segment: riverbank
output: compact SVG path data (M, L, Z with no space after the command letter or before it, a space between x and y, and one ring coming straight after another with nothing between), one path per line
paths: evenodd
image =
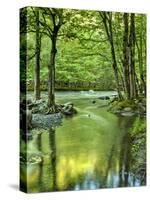
M110 83L112 84L108 84L108 82L84 82L86 81L80 82L70 82L60 81L56 81L55 84L55 90L58 91L87 91L91 90L98 91L105 91L109 90L110 91L114 91L115 85L116 84ZM48 86L47 81L43 81L43 79L40 83L40 91L48 91L47 84ZM29 91L33 91L34 89L34 82L32 80L28 80L27 83L27 90Z
M138 119L140 118L137 118L134 123L134 125L132 129L130 130L131 134L131 140L132 146L131 150L132 154L132 160L133 166L132 170L136 177L141 180L141 184L144 185L145 185L146 181L146 120L144 118Z
M133 116L135 115L146 116L146 99L144 97L140 97L142 98L139 98L131 100L126 99L124 100L115 100L115 99L111 101L110 101L109 105L108 110L109 111L115 114L119 114L123 116Z
M92 107L97 106L97 109L101 109L101 108L105 107L107 111L115 114L115 115L127 117L136 116L145 116L146 114L146 100L143 98L136 100L129 100L119 101L118 102L116 93L109 91L111 92L96 92L91 90L87 92L83 91L77 92L70 91L69 94L71 95L71 99L79 99L85 98L85 101L90 102L90 106ZM48 108L47 107L47 96L45 92L41 94L42 98L39 100L35 101L32 92L28 93L28 100L30 104L32 104L33 127L45 127L52 126L54 123L54 126L61 123L60 120L63 116L72 116L77 113L76 105L78 108L78 104L75 104L75 108L72 106L74 106L72 102L66 102L70 99L68 95L68 92L56 92L56 113L51 112L47 113ZM62 102L61 103L62 95L66 100Z

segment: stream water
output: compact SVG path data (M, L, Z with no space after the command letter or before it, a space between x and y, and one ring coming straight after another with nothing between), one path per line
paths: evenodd
M115 95L115 92L91 92L60 92L56 93L56 101L60 103L73 102L79 113L72 117L64 118L63 121L62 126L55 128L51 128L48 130L38 130L34 135L33 139L28 141L27 150L29 155L40 154L42 158L40 162L34 163L29 163L27 166L27 176L28 192L36 192L62 190L81 190L88 189L109 188L131 186L141 186L140 180L136 179L130 169L132 168L131 155L130 129L136 117L119 117L107 111L107 107L104 106L108 101L98 99L98 97L103 96ZM91 102L95 99L95 103Z

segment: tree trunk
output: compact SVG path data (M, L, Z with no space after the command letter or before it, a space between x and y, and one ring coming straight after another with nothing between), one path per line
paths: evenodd
M130 98L133 99L137 97L136 88L135 72L135 24L134 20L135 16L134 14L131 14L130 19L130 35L129 40L130 60L129 58L130 64L129 78L130 80Z
M119 98L119 99L123 99L122 98L119 82L118 69L118 68L116 59L114 45L112 40L111 47L111 51L113 63L114 76L115 76L116 85Z
M124 24L124 29L123 44L123 62L124 76L125 88L125 92L127 96L128 99L130 99L130 86L129 71L129 56L128 41L129 32L128 27L128 14L126 13L125 12L123 16Z
M35 98L36 100L40 99L40 50L41 45L39 29L39 11L37 7L35 12L36 14L36 47L34 48L36 48L35 52L36 51L35 60L36 64L35 62L34 78L34 92Z
M140 44L139 59L139 69L141 82L142 88L141 86L142 90L141 92L142 94L144 90L144 94L146 97L146 84L144 79L143 68L143 40L142 42L143 38L143 33L142 35L143 28L142 17L141 15L140 22Z
M113 64L112 63L114 74L116 85L117 90L119 99L122 99L121 91L119 82L118 67L116 57L114 43L113 35L112 24L112 13L99 12L101 17L103 21L104 26L106 31L107 36L110 43L111 49L112 60Z
M55 104L55 59L57 51L56 45L57 37L59 30L63 23L63 10L56 11L56 9L49 9L49 14L50 20L52 23L52 28L51 26L48 30L49 36L51 40L51 45L50 60L48 66L48 104L47 102L48 109L47 114L49 113L53 113L57 112L57 108ZM48 26L49 28L49 25Z
M116 57L114 45L113 33L112 26L112 21L110 17L108 21L109 27L109 33L110 31L109 35L109 39L111 46L111 50L113 65L114 74L116 83L117 90L119 98L120 99L122 99L121 91L119 83L119 82L118 67Z
M48 108L51 109L53 110L50 112L55 112L55 107L54 109L55 105L55 57L57 52L56 45L56 36L55 33L52 37L52 46L50 56L50 61L48 67Z

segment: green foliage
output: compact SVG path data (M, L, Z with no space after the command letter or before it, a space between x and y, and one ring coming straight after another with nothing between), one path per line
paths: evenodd
M142 185L145 185L146 181L146 121L143 117L143 119L139 118L136 118L135 122L134 122L132 127L130 130L132 144L131 142L132 147L131 145L132 158L133 168L132 170L136 177L140 179Z
M56 69L56 80L61 81L67 81L71 82L78 81L87 81L100 83L108 85L112 85L113 89L115 89L114 74L112 66L112 61L111 48L106 34L104 25L97 11L76 10L64 9L63 14L63 20L64 22L59 32L57 42ZM123 13L112 13L112 27L113 31L114 45L118 67L119 73L119 80L122 85L123 79L123 67L122 63L123 51ZM27 54L27 80L34 80L35 50L35 23L34 8L28 8L28 23L27 46L28 51ZM145 52L146 44L146 19L145 15L135 14L136 38L135 61L136 74L138 79L138 84L141 84L140 77L140 70L138 50L140 46L141 26L141 22L143 27L142 32L142 39L143 37L142 48L143 66L142 70L144 75L144 80L146 75L146 50ZM51 40L48 36L48 32L45 32L46 28L45 29L40 24L41 44L41 54L40 63L41 67L40 74L41 80L47 80L48 74L48 65L50 58L51 44ZM46 24L51 28L51 21L48 17L48 15L45 15ZM44 22L42 15L43 10L39 8L40 12L40 19L43 24Z
M131 133L132 138L133 137L139 135L145 135L146 133L146 123L145 119L143 119L137 118L133 125L133 127Z

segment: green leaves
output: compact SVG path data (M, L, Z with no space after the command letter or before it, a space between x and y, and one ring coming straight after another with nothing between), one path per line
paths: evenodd
M123 13L109 13L93 11L84 10L62 9L39 8L40 22L40 33L42 37L41 44L41 56L40 60L41 64L41 79L47 80L47 69L48 63L50 58L49 53L51 49L51 44L50 33L52 33L53 25L53 19L57 26L58 25L59 17L62 17L61 23L63 24L59 32L57 40L56 72L56 80L65 80L69 81L73 80L84 81L106 80L109 81L109 85L114 84L113 78L112 63L111 48L107 37L104 25L102 21L101 15L105 14L108 19L112 21L112 27L114 43L115 52L120 75L119 79L122 79L121 74L123 73L122 60L123 52L122 54L123 43ZM28 79L33 79L33 68L35 64L34 53L35 55L35 19L34 8L28 8L28 37L27 35L28 42L27 63L28 65ZM141 22L143 27L142 32L143 41L142 39L143 63L143 73L145 77L145 67L146 63L145 60L146 55L145 52L146 16L137 14L135 17L135 21L137 45L135 51L135 63L137 78L140 79L139 63L138 48L140 47L141 27Z

